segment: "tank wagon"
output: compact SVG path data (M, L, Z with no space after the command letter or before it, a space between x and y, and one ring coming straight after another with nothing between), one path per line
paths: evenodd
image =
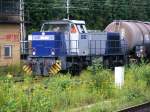
M103 61L103 63L107 66L114 66L121 65L124 63L125 57L125 52L126 44L124 40L121 40L120 35L119 33L105 32L96 32L92 33L87 32L86 26L84 21L74 20L61 20L59 21L48 21L44 22L41 28L41 32L34 32L30 35L28 39L30 47L30 51L29 56L28 63L31 67L25 66L24 65L24 69L28 72L33 72L37 74L44 74L42 75L51 74L55 74L61 70L68 70L72 72L73 73L77 73L77 72L91 64L93 58L96 57L101 57Z
M127 42L128 56L129 56L135 59L138 59L142 57L142 58L144 57L148 59L149 56L150 58L150 24L149 22L145 22L132 20L115 20L115 21L111 23L106 27L105 31L108 32L116 32L120 33L121 39L125 40Z

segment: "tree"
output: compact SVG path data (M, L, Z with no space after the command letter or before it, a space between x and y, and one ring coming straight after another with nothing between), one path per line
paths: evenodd
M121 19L128 20L135 20L150 21L150 0L142 0L144 1L138 0L70 0L70 18L73 19L79 19L85 20L89 29L94 29L103 30L106 26L107 25L114 20L118 19L121 20ZM26 18L28 14L29 16L30 24L28 28L28 32L37 31L39 31L41 26L42 20L53 20L66 18L66 0L26 0L25 3L25 10Z

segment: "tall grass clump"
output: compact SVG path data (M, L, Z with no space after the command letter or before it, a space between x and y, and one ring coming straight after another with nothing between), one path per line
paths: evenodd
M109 90L110 90L111 95L107 94L106 94L109 100L108 99L108 104L106 99L105 101L97 104L89 109L85 109L85 111L92 112L101 112L116 111L121 109L126 108L130 106L137 105L144 102L150 101L150 84L149 86L150 80L150 64L144 63L140 63L142 64L132 64L128 67L125 67L125 81L124 85L121 89L113 86L114 84L114 78L110 77L111 78L110 81L113 81L113 84L109 85L112 87L106 90L108 94ZM101 71L100 69L100 73L98 71L95 73L99 73L99 75L101 73L106 76L105 73L102 72L106 71L102 69ZM114 77L112 72L110 71L109 73ZM101 80L101 82L103 82L103 78ZM101 77L98 76L97 78L101 78ZM92 79L91 77L87 79ZM104 92L105 92L105 90L101 91ZM106 70L108 72L110 70ZM104 106L101 105L104 104ZM106 88L108 85L105 87ZM97 86L100 87L102 86ZM106 104L105 102L106 100ZM96 77L96 74L95 75ZM102 84L103 86L103 83Z
M0 75L3 76L7 76L5 75L9 74L13 76L19 76L23 75L22 66L19 65L21 64L15 64L17 65L12 65L1 67L0 68Z
M24 112L43 112L68 111L72 111L72 109L93 104L96 104L87 110L90 112L101 112L115 111L119 109L120 106L122 108L127 106L140 103L145 101L150 100L150 94L149 96L150 90L150 65L143 63L138 65L134 64L130 65L130 67L126 67L125 72L125 83L122 89L115 87L114 80L114 72L108 69L104 69L102 65L99 60L94 61L92 66L88 67L88 69L83 71L80 76L72 76L69 74L58 74L54 76L43 78L39 80L34 80L34 77L24 74L23 82L15 82L15 77L7 77L4 73L17 74L22 74L21 68L13 66L9 66L6 72L0 71L0 73L4 74L0 76L0 107L0 111L5 112L17 112L15 111Z
M150 80L150 65L148 64L143 63L139 65L131 65L130 68L127 69L125 79L126 77L125 87L128 88L129 92L128 91L129 95L128 99L130 100L131 99L132 101L132 97L133 98L137 99L136 98L141 96L141 97L146 95L145 93L148 88L150 88L150 84L149 86Z
M88 70L87 70L82 73L81 74L80 79L84 80L88 82L91 82L92 84L92 89L96 90L99 94L100 95L107 99L107 98L111 98L109 97L113 96L113 92L112 89L114 88L113 81L113 74L111 70L105 69L103 67L100 61L100 59L96 59L95 61L94 59L93 65L88 68Z
M133 105L139 104L143 102L148 101L150 100L150 93L149 95L150 89L149 81L150 71L150 65L145 63L140 63L142 64L132 64L128 67L126 67L125 74L125 82L123 87L121 88L123 89L117 89L117 88L114 90L115 94L113 98L114 99L116 100L112 109L117 109L119 107L127 107Z

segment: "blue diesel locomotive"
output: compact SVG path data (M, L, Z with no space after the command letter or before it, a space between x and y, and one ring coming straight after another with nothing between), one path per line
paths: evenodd
M121 40L120 35L119 33L99 32L88 32L85 26L85 22L84 21L72 20L61 20L59 21L48 21L43 23L42 27L40 32L33 32L31 36L30 35L28 39L30 48L28 62L32 71L36 74L43 75L52 74L56 74L60 71L67 70L74 74L77 73L84 68L85 68L91 64L94 57L101 57L104 65L110 67L111 67L124 64L126 55L126 45L124 40Z

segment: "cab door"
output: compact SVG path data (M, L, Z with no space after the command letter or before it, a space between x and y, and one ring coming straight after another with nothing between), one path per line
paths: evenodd
M90 40L88 38L88 34L86 28L84 24L77 24L77 28L79 32L79 55L84 56L89 54L88 40Z
M79 32L76 25L75 24L71 24L70 28L71 26L70 31L70 49L69 47L70 51L70 54L73 55L78 55L79 51L79 43L78 45L79 41Z

